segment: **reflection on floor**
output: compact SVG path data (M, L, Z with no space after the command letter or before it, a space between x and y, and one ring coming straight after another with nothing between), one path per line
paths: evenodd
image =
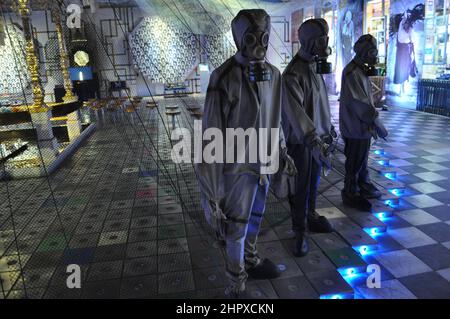
M221 298L225 284L223 252L210 236L204 223L195 176L190 164L174 165L170 158L170 132L172 120L165 111L173 111L177 105L182 112L175 117L176 126L192 128L192 119L188 113L203 101L198 96L160 100L157 109L140 108L138 113L106 112L97 114L98 129L64 166L49 178L14 181L0 184L0 257L1 298ZM447 118L403 110L392 110L381 113L391 133L388 142L377 142L371 153L372 178L386 191L382 201L376 204L373 214L357 212L342 205L340 195L343 179L340 173L334 172L322 180L317 212L331 219L336 229L334 234L311 234L312 251L307 257L295 258L290 251L293 243L289 214L285 205L270 197L258 248L261 254L274 260L282 271L281 279L249 282L247 287L254 298L450 298L450 126ZM67 289L67 264L81 265L82 289ZM367 267L370 263L381 266L381 288L367 288ZM342 155L336 154L335 169L343 173ZM337 120L336 104L333 109Z

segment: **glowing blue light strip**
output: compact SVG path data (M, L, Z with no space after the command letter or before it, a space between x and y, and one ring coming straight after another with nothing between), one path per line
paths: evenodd
M353 246L352 248L363 256L373 253L376 249L369 247L371 246L366 245L362 245L360 246Z
M329 295L322 295L321 294L320 299L345 299L345 295L341 294L331 294Z
M401 196L405 193L405 189L403 188L396 188L392 189L389 189L389 193L390 192L396 196L400 197Z
M349 268L339 268L338 271L341 275L342 276L344 277L349 276L353 276L360 272L359 271L357 268L351 267L347 267Z
M397 207L399 206L399 202L397 198L397 200L393 199L387 199L389 200L385 200L384 203L389 206L393 208Z
M387 166L389 165L389 160L379 160L378 162L380 165Z
M389 173L384 173L384 176L389 179L392 180L396 179L397 175L396 176L396 172L387 172Z
M375 216L381 221L387 220L388 218L392 216L392 212L377 212L379 213L374 213Z
M385 233L386 229L383 227L365 227L367 228L363 228L363 229L367 234L373 238L374 238L384 233Z

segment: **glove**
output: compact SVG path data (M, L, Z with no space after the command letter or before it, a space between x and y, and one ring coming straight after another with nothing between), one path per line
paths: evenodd
M271 182L271 187L275 196L281 200L286 200L293 194L295 194L295 178L292 178L298 173L293 160L287 153L287 149L283 148L280 152L280 159L281 163L280 168L276 174L272 177Z
M312 156L318 165L325 167L330 170L332 166L331 167L331 162L329 154L327 154L327 149L323 145L323 143L320 143L320 145L315 146L311 151Z
M379 118L380 117L376 117L374 121L374 124L376 132L378 136L384 139L388 136L388 132L387 130Z
M322 138L321 148L322 150L322 154L327 157L328 156L335 151L338 140L338 135L333 125L331 125L330 132L330 133Z
M338 135L335 129L334 125L331 125L330 134L331 138L334 140L338 138Z
M384 107L385 101L383 100L381 101L379 101L375 103L375 108L380 109L382 109Z
M311 133L305 136L304 141L305 146L307 147L311 150L316 147L317 147L322 143L320 137L314 132Z
M294 176L298 174L297 168L296 168L294 160L289 156L287 152L287 148L285 148L281 150L281 157L282 159L285 163L284 168L285 166L285 173L290 176Z

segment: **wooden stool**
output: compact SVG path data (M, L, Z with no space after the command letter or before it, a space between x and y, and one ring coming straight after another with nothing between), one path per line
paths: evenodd
M181 114L181 111L178 109L174 109L172 110L168 110L166 111L166 115L171 117L172 123L172 129L175 129L176 125L175 119L177 115Z
M153 109L158 107L158 104L157 103L152 101L148 101L146 105L147 108Z

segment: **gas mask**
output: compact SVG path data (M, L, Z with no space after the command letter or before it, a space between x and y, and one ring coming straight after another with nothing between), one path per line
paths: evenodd
M314 48L313 52L315 57L316 63L316 72L319 74L327 74L332 73L332 64L327 61L328 56L330 56L333 50L328 46L329 38L328 36L323 36L315 39Z
M356 54L355 60L358 64L362 65L365 72L367 76L378 76L378 71L375 66L379 63L378 54L377 43L375 38L368 34L360 37L354 46L354 50Z
M373 48L368 51L366 61L366 75L369 76L377 76L379 75L378 70L375 66L379 63L378 52L379 51L375 48Z
M265 31L259 30L250 31L245 34L243 43L244 47L244 52L245 56L249 58L249 78L251 82L270 81L271 77L271 73L266 67L265 60L267 49L269 42L269 33Z
M304 22L300 27L298 31L299 38L300 44L301 42L300 54L308 60L312 60L316 62L316 72L319 74L327 74L332 72L332 64L327 61L328 56L331 55L332 51L328 44L329 44L329 39L328 34L329 28L327 22L323 19L311 19Z
M252 10L241 10L232 22L232 29L234 39L239 51L238 53L246 63L248 67L249 80L252 82L271 81L271 72L265 63L265 59L269 43L270 29L270 18L264 10L258 9L254 9Z

